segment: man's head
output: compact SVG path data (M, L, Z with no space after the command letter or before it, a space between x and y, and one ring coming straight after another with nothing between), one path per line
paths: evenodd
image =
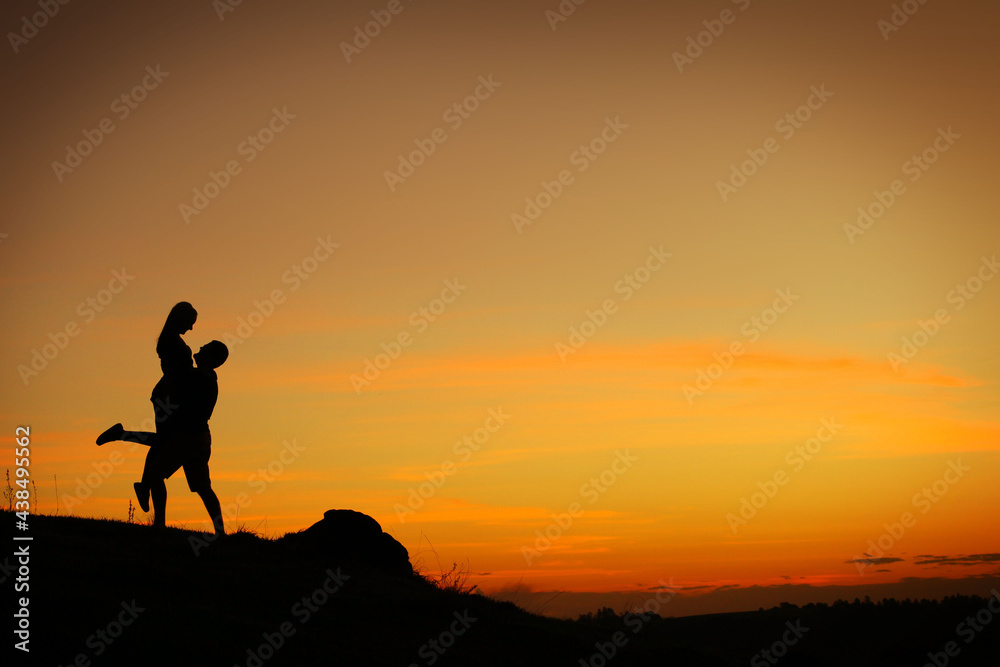
M200 369L215 369L222 365L227 359L230 352L225 344L217 340L213 340L200 348L198 352L194 354L194 360Z

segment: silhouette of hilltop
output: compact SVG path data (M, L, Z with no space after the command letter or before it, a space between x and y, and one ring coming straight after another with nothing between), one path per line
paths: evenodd
M573 621L533 615L513 605L453 587L443 589L411 570L405 549L366 514L333 509L311 528L273 540L242 532L217 540L206 534L178 529L154 531L151 527L117 521L48 516L30 516L30 573L31 655L16 654L14 664L65 665L188 665L260 667L278 665L590 666L673 665L679 666L778 665L924 665L951 640L960 651L947 665L995 665L1000 651L1000 616L967 641L955 631L959 623L987 607L987 599L957 596L940 601L860 601L800 607L788 604L768 610L676 618L602 610ZM5 587L16 576L5 561ZM0 519L13 526L14 516L5 511ZM774 649L785 637L796 642Z

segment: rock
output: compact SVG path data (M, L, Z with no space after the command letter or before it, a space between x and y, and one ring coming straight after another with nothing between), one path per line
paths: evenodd
M292 546L329 559L333 562L362 564L395 576L413 576L413 571L406 548L391 536L383 531L379 523L371 517L357 511L332 509L325 512L322 520L302 531L285 535L280 541Z

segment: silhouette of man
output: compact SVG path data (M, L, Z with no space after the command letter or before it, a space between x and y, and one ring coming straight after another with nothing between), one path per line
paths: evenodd
M227 360L229 352L225 344L219 341L210 341L194 355L195 367L184 372L178 379L181 392L178 403L162 420L158 417L156 433L124 430L121 424L116 424L98 437L97 445L116 440L135 442L151 446L145 462L142 480L134 485L140 506L144 511L149 512L149 498L152 497L155 527L165 527L165 511L167 495L165 481L182 467L190 490L200 496L213 522L215 533L222 536L225 532L220 503L211 485L208 462L211 454L211 436L208 424L218 399L218 383L216 370Z

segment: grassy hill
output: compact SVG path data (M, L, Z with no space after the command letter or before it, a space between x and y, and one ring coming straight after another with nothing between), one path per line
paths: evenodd
M445 590L418 576L396 578L358 564L325 562L319 555L288 548L281 540L268 540L244 533L205 543L204 534L172 529L157 533L147 526L72 517L31 516L30 553L31 655L14 651L16 664L63 665L197 665L258 667L276 665L507 665L791 665L925 665L929 652L943 652L948 641L955 641L960 654L948 658L948 665L996 665L1000 650L1000 616L967 641L955 629L964 618L986 608L986 599L963 597L942 602L785 606L765 611L692 617L618 616L608 610L573 622L529 614L510 603L456 590ZM11 586L15 575L6 563L4 587ZM5 511L0 520L13 527L14 517Z

